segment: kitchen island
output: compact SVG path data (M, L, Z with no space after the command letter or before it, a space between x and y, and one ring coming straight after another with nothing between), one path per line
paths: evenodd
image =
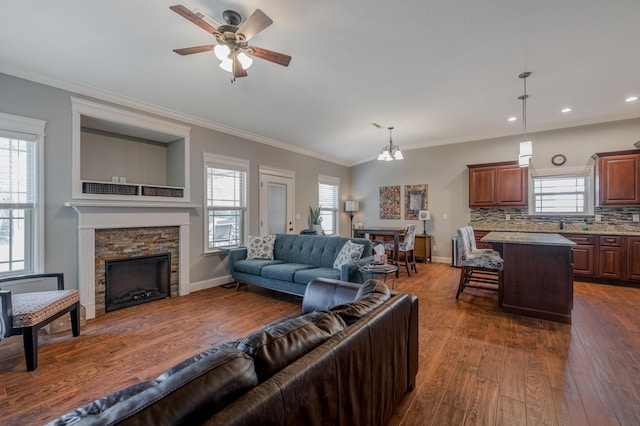
M561 322L570 324L573 304L573 282L572 247L575 243L559 234L493 231L482 238L483 242L491 243L494 249L499 252L504 260L503 293L503 312Z

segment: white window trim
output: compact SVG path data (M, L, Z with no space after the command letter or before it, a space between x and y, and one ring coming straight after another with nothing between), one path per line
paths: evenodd
M572 166L570 167L563 167L560 169L534 169L529 166L528 187L528 214L531 216L590 216L594 215L595 194L594 173L594 166ZM533 178L554 177L563 177L565 176L587 176L589 181L586 196L586 212L580 213L539 213L535 212Z
M249 235L250 209L250 161L244 159L211 153L203 152L203 243L203 250L205 254L218 254L226 251L218 248L210 249L207 242L208 238L207 234L208 230L207 197L207 167L233 168L239 170L245 171L247 175L246 180L246 212L244 220L244 228L243 233L245 238Z
M339 195L340 189L340 178L332 176L318 174L318 184L322 184L336 186L338 189L336 210L335 213L335 232L333 235L340 236L340 193ZM318 198L319 200L319 193Z
M0 113L0 129L10 132L15 132L30 140L35 138L36 148L36 162L37 174L35 194L34 225L35 225L32 252L33 250L32 270L28 271L20 271L21 274L32 272L33 273L40 273L44 272L45 259L44 204L44 145L46 121L2 113Z

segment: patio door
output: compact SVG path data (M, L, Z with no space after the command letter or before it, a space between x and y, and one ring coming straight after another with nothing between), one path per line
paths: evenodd
M294 200L294 172L263 167L260 167L260 235L266 235L280 233L294 233L294 216L293 212Z

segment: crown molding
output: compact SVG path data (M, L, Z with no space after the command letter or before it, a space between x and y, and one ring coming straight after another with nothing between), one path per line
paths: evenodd
M45 85L101 100L163 117L242 138L299 154L340 165L348 167L352 165L340 159L327 156L273 139L191 115L142 101L137 99L101 89L91 86L56 78L0 62L0 72L9 75Z

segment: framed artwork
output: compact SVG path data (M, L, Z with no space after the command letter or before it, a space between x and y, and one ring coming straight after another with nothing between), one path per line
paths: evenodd
M404 219L407 220L418 220L418 215L420 210L428 210L428 184L423 184L419 185L404 185L405 210Z
M393 219L397 220L401 218L400 209L400 201L401 187L399 186L392 186L380 187L379 191L380 219Z

